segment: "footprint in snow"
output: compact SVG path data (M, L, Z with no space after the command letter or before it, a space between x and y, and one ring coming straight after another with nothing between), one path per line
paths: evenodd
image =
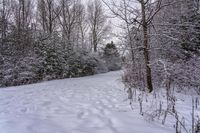
M22 108L21 107L20 112L24 113L27 112L27 108Z
M44 106L46 106L51 104L51 101L46 101L41 104Z
M83 119L85 115L85 113L83 112L81 112L77 114L77 118L79 119Z

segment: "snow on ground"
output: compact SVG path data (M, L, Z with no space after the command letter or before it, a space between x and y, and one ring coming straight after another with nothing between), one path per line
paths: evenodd
M121 81L121 71L117 71L88 77L59 80L24 86L6 88L0 89L0 133L171 133L176 130L172 127L167 127L155 122L148 122L141 116L137 114L140 112L131 110L127 100L127 96L124 90L124 87Z

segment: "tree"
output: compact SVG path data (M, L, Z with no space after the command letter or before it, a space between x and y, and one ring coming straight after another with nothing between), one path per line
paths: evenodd
M157 75L154 75L156 81L159 81L163 75L167 74L168 79L174 84L181 87L196 88L195 86L198 86L199 68L198 66L199 62L198 57L199 59L199 22L198 3L194 2L197 0L190 0L180 1L174 0L172 5L167 6L159 12L157 16L155 16L153 24L155 29L152 35L154 39L150 40L154 48L155 46L153 53L156 53L153 58L156 58L157 63L153 65L154 69L154 73L157 73ZM163 67L161 70L161 66Z
M153 25L153 21L155 17L163 8L173 4L177 2L178 1L168 1L163 2L163 0L154 0L156 1L148 0L123 0L120 2L116 2L112 0L111 1L110 3L106 2L103 0L104 2L114 15L120 19L125 22L126 26L128 41L130 48L132 60L134 63L134 51L137 50L138 52L143 51L143 55L144 59L143 62L145 67L146 73L145 71L146 81L146 85L150 93L151 92L153 91L152 70L151 65L152 59L150 59L151 55L150 55L152 48L150 41L152 39L150 35L151 35L151 31L154 26ZM138 38L139 35L141 39L142 37L142 42L140 46L136 46L135 41L134 43L135 39L137 42Z
M174 4L163 9L159 14L154 20L154 25L157 30L158 33L159 31L159 37L156 38L160 41L164 41L168 40L168 42L166 46L170 45L171 42L171 46L168 49L168 51L171 47L175 47L180 50L177 51L179 52L174 52L174 59L176 57L184 59L188 59L195 54L199 54L199 28L198 23L199 25L200 16L198 12L198 3L195 3L195 0L188 0L184 1L180 1Z
M135 29L134 27L137 27L135 32L137 36L138 31L142 33L142 46L140 46L140 50L142 48L144 58L144 62L146 71L146 81L149 92L152 92L153 90L152 73L150 59L150 53L151 47L149 41L150 37L149 35L150 27L152 26L152 22L157 13L164 7L169 5L172 4L171 2L165 3L162 2L162 0L150 1L152 0L137 0L133 1L129 0L124 0L121 2L117 3L112 0L110 5L104 1L104 2L112 12L113 14L125 22L127 26L129 40L132 42L134 38L135 37L131 37L133 34L132 29ZM131 50L132 52L132 60L134 60L133 51ZM134 48L131 43L131 49L134 49ZM140 8L137 7L140 6ZM134 6L137 5L139 6Z
M107 18L104 12L104 10L102 4L100 0L93 0L95 1L90 1L88 4L88 21L90 30L91 42L91 43L93 47L94 52L97 52L97 47L100 42L103 41L104 38L109 29L109 27L107 24L106 26Z
M8 35L11 30L10 27L11 29L11 25L10 21L12 20L12 16L11 18L13 11L13 0L1 0L0 3L0 44L1 42L0 47L1 47L0 52L2 53L6 53L7 46L6 44L8 41L9 40Z
M87 40L88 36L87 34L88 30L87 15L86 12L87 14L85 6L83 4L79 4L79 8L81 13L78 17L78 21L76 29L77 35L77 41L78 41L77 43L79 48L83 48L83 49L87 48L87 42L88 44Z
M10 22L9 20L10 28L11 26L9 33L10 31L10 42L14 44L15 42L15 45L14 46L19 53L18 52L18 56L21 56L26 53L25 51L31 48L33 48L32 47L31 22L33 18L32 13L32 5L33 7L31 0L14 0L12 4L13 11L12 14Z
M78 35L77 35L78 31L76 31L77 28L77 27L81 28L80 32L82 35L82 39L84 39L83 27L84 11L84 6L79 2L81 1L75 0L76 1L68 0L61 0L59 6L61 10L60 14L59 15L59 22L61 26L63 37L66 41L71 49L73 49L73 47L72 43L78 43L78 41L76 41L78 37ZM74 42L75 41L77 42Z
M51 34L56 30L57 22L58 12L59 14L58 8L56 9L54 0L38 0L38 8L37 6L38 14L38 20L42 29L45 33Z
M1 40L3 46L3 44L4 44L6 36L7 24L7 16L6 13L7 15L6 10L7 5L6 7L6 1L4 0L2 1L1 16L1 20L0 18L1 22L0 24L1 26L1 36L2 42Z
M113 42L112 40L110 44L109 42L104 49L104 56L103 54L104 59L106 62L108 69L108 70L112 71L121 69L121 60L120 55L117 49L117 48Z

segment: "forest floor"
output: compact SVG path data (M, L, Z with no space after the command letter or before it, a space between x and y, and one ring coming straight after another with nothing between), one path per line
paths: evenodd
M80 78L76 78L57 80L35 84L16 87L2 88L0 90L0 133L171 133L175 132L175 128L168 123L164 125L157 121L149 121L139 114L139 106L138 102L134 102L132 110L127 99L127 94L121 81L121 77L122 71L116 71L97 75ZM189 102L181 102L180 100L179 104L186 116L190 117L191 113L190 109L192 104ZM176 123L171 123L172 125Z

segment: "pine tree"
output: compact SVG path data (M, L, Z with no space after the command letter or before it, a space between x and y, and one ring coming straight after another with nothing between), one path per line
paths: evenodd
M110 43L108 43L104 49L104 58L108 67L109 70L112 71L121 69L121 60L120 55L114 43L112 42Z

